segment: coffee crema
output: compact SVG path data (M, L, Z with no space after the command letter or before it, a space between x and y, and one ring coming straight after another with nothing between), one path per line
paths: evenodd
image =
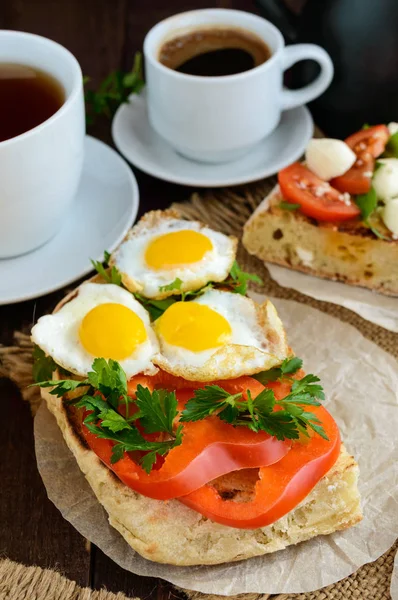
M65 92L62 85L52 76L38 68L12 63L0 63L0 142L17 136L41 124L58 111L65 101Z
M171 69L186 74L198 76L216 77L236 74L250 70L266 62L272 55L270 48L261 38L249 31L239 28L214 27L197 29L174 38L166 42L161 46L158 58L160 63Z

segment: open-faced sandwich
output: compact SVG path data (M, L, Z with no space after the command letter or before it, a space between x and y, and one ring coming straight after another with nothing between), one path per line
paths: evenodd
M317 376L304 374L301 360L293 355L277 312L270 302L259 305L245 295L248 280L257 278L241 271L235 260L237 241L196 222L185 221L172 211L149 213L136 225L105 267L97 263L98 276L82 285L59 305L52 315L41 317L31 332L36 346L36 373L43 395L79 465L97 497L109 515L109 521L135 550L150 560L177 565L216 564L269 553L322 534L329 534L353 525L362 519L357 482L358 466L342 445L337 424L321 403L325 396Z
M398 124L392 123L388 125L368 126L348 137L345 141L325 138L311 140L308 146L304 163L295 163L279 172L278 184L263 201L245 225L243 243L248 251L264 261L281 265L317 276L361 286L389 295L398 295Z

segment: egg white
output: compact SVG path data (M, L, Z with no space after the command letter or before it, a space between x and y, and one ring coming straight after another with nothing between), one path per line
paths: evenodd
M90 370L95 357L86 351L79 339L79 328L82 320L87 313L96 306L106 303L118 303L132 310L143 321L147 335L147 339L139 345L131 356L119 362L126 373L128 379L138 373L154 374L158 371L152 362L152 358L159 349L157 338L150 324L149 314L130 293L117 285L107 284L83 283L78 289L77 296L68 302L56 313L41 317L32 330L31 339L36 344L59 365L65 369L77 375L86 376Z
M154 211L147 214L131 231L125 240L111 257L111 264L116 266L121 273L124 285L132 292L138 292L148 298L164 298L176 293L197 290L211 281L223 281L228 275L236 256L237 239L214 231L198 222L185 220L175 217L173 211ZM145 262L145 251L150 242L160 235L181 230L194 230L207 236L212 243L213 249L205 254L202 260L191 264L172 269L158 270L151 269ZM181 290L160 291L159 287L172 283L177 277L182 280Z
M273 305L269 302L259 305L249 298L235 293L210 289L194 301L205 305L222 315L228 322L232 330L231 338L225 345L198 352L194 352L170 344L158 333L160 352L153 359L154 363L166 371L189 380L198 381L211 381L219 379L229 379L245 375L253 374L280 364L289 354L284 328Z

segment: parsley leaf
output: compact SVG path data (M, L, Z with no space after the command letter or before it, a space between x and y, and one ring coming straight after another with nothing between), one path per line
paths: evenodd
M103 358L96 358L92 365L92 371L88 373L88 382L97 390L101 392L104 396L108 396L110 393L115 392L122 395L127 393L127 380L126 375L120 364L116 361L111 359L107 360Z
M139 94L144 86L142 63L142 56L140 52L137 52L134 57L134 62L132 70L128 73L124 73L120 71L111 72L101 83L96 91L90 89L86 91L85 96L86 111L88 124L92 124L99 115L112 118L120 105L126 102L131 94ZM88 76L83 79L85 84L91 80Z
M390 239L386 237L376 229L376 227L368 220L373 213L377 207L378 202L376 192L372 186L368 193L356 196L355 200L357 204L361 211L361 217L365 225L371 230L374 235L380 239L388 240ZM384 165L379 161L376 163L377 169Z
M395 158L398 158L398 132L397 132L390 136L390 137L386 145L385 151L383 154L383 156Z
M254 431L265 431L280 440L287 439L298 439L301 433L308 436L308 427L326 439L326 435L317 417L306 410L306 406L320 406L319 400L324 400L324 393L322 387L318 384L319 378L310 374L301 379L293 381L291 391L283 400L276 400L273 390L265 388L257 397L253 398L247 389L247 401L242 400L242 393L231 395L221 387L214 385L195 390L194 397L187 402L180 418L181 422L201 420L213 415L234 426L244 426ZM295 357L291 359L286 359L279 370L281 378L301 368L302 361ZM282 410L274 410L277 405Z
M160 317L164 313L167 308L177 301L176 298L172 297L165 298L161 300L156 300L147 298L138 293L134 293L134 297L138 300L149 313L152 321L153 321Z
M117 268L113 265L109 270L108 263L110 259L110 253L104 250L104 258L103 262L91 260L92 266L103 279L108 283L114 284L120 286L122 285L122 277L120 273Z
M135 413L134 417L139 419L142 426L147 433L160 432L166 432L173 436L173 423L178 414L177 407L177 400L174 392L169 392L163 389L151 391L139 384L137 387L135 403L139 410Z
M361 212L361 216L362 220L366 222L370 216L377 206L377 197L375 189L372 186L368 193L356 196L355 201Z
M230 422L229 418L231 414L231 407L236 409L236 401L242 397L241 393L231 395L224 389L217 385L208 385L203 388L196 389L194 393L194 397L187 402L184 409L181 414L180 421L184 422L201 420L210 416L217 411L219 417L228 422Z
M146 453L137 460L148 474L159 455L163 455L182 442L182 425L178 426L174 432L173 423L178 414L175 394L160 389L151 393L146 387L138 386L137 399L131 399L128 395L126 374L118 362L110 359L96 358L85 381L68 380L51 380L38 383L39 387L52 387L51 394L61 397L68 392L82 388L82 395L68 402L79 408L83 408L90 413L85 417L84 422L89 431L98 437L113 441L111 463L116 462L122 458L125 452L133 452L138 451ZM145 433L167 433L170 439L159 441L147 441L132 421L138 420ZM135 403L138 410L132 417L128 417L128 408L130 403ZM124 403L126 407L126 415L119 413L119 406Z
M159 291L177 291L181 289L182 281L181 279L177 277L176 279L175 279L169 284L164 285L159 287Z
M51 395L55 395L57 397L63 397L66 393L75 391L79 387L87 386L87 381L69 380L49 380L45 381L37 382L31 385L37 385L44 388L50 387L54 388L50 392Z
M191 291L181 292L181 297L175 296L172 298L173 302L181 301L185 301L189 297L196 297L201 295L215 286L211 281L204 286L196 290ZM176 278L174 281L169 284L159 287L159 291L180 291L182 286L183 282L180 278Z
M32 353L34 361L32 369L33 379L35 383L42 381L48 380L52 378L53 372L57 369L57 365L51 357L46 355L44 351L38 346L35 346Z
M226 285L231 287L231 291L240 294L245 295L247 291L248 282L250 281L254 282L258 284L262 284L263 282L260 277L254 274L247 273L241 270L236 260L235 260L230 271L229 278L222 283L223 287Z
M265 371L264 371L251 376L256 379L264 385L270 381L275 381L285 376L291 375L297 372L301 368L303 363L302 359L295 357L290 358L286 358L279 367L275 367Z
M85 424L95 421L101 420L101 427L105 427L113 433L116 433L125 429L130 429L130 426L128 422L122 415L112 408L110 404L102 399L100 395L90 396L86 394L76 403L76 408L86 408L87 410L94 411L94 414L89 415L89 420L85 419Z
M298 210L301 206L300 204L287 202L288 201L282 201L279 203L279 207L285 210L294 211Z

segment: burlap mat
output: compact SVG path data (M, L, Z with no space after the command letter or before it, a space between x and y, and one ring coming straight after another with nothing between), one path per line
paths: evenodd
M210 191L202 195L194 194L188 202L174 205L185 217L199 219L220 231L240 237L243 225L254 209L275 184L274 177L261 182L233 189ZM86 588L81 588L55 572L37 567L26 567L4 559L0 564L0 600L35 600L126 600L123 594L114 595L105 591L93 592ZM338 583L313 593L274 596L251 594L236 595L233 600L296 600L388 600L390 596L389 590L396 545L375 562L364 566L351 576ZM346 309L329 303L322 303L292 290L281 287L271 280L263 264L240 247L238 257L241 267L246 271L257 273L262 279L265 285L258 290L274 296L295 300L314 307L353 325L365 336L398 358L398 335L378 327ZM0 348L0 374L11 378L19 385L23 396L30 404L34 413L40 400L34 389L25 389L31 382L31 346L28 335L21 332L15 332L15 346ZM223 597L185 591L191 600L215 600Z

